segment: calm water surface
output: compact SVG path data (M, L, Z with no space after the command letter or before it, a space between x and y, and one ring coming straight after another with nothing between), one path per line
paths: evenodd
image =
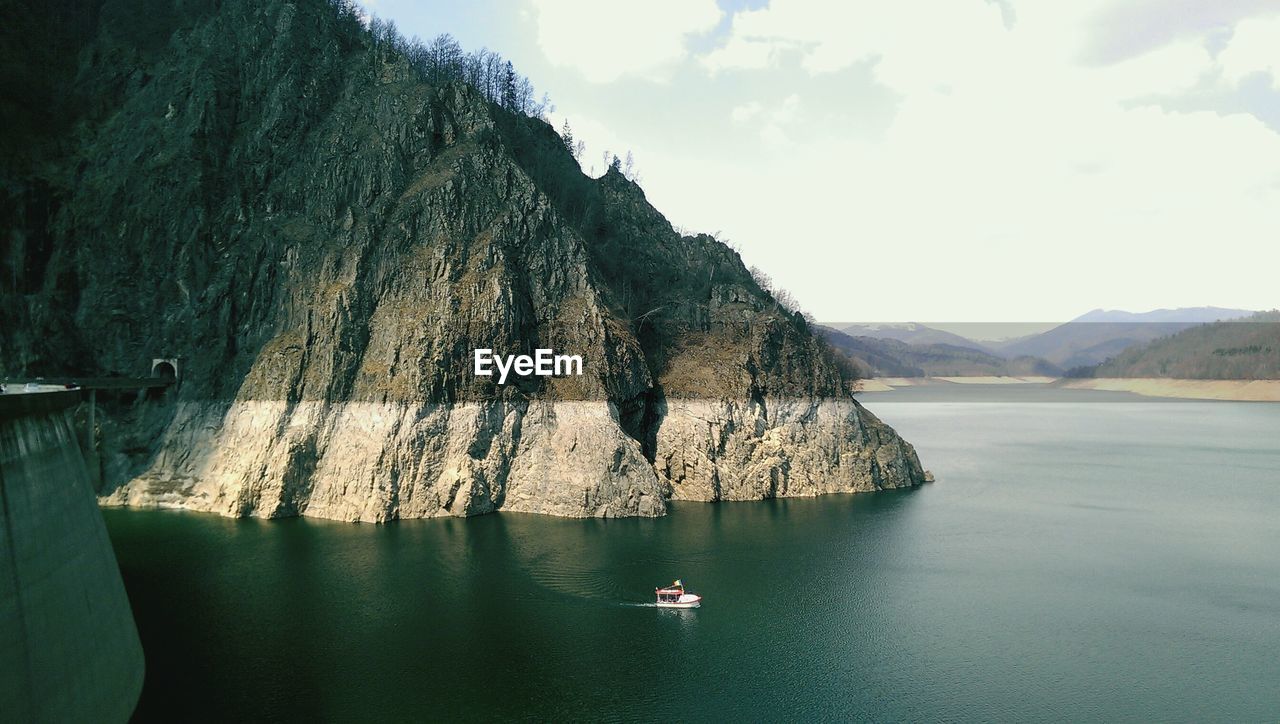
M1233 403L1075 402L1078 391L1038 392L1023 401L975 402L967 390L961 402L917 402L919 395L868 394L864 403L912 441L940 482L915 491L722 505L678 504L664 520L579 521L511 514L373 526L308 520L242 521L174 512L105 510L146 650L148 673L138 718L571 718L798 719L1072 719L1277 720L1280 701L1280 405ZM699 611L648 608L654 586L677 577L707 598Z

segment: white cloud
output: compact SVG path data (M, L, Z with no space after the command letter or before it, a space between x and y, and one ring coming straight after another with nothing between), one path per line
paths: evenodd
M780 43L770 40L756 39L733 35L725 46L716 49L701 57L700 61L706 69L714 73L724 70L760 69L772 65L776 60L780 50Z
M730 112L730 118L734 124L742 126L752 126L760 139L770 146L782 148L791 146L793 142L791 136L795 131L795 125L803 114L799 95L793 93L774 105L767 105L758 101L753 101L734 107Z
M650 201L674 223L694 230L721 231L822 320L1004 321L1065 319L1095 307L1136 309L1204 304L1235 307L1280 306L1274 275L1280 253L1280 134L1251 114L1268 115L1257 73L1280 74L1280 20L1255 10L1274 1L1234 0L1231 10L1192 12L1202 0L1005 0L1011 14L987 0L848 0L773 0L763 9L737 12L728 24L712 3L568 4L531 0L524 68L546 86L588 147L582 165L602 172L601 151L635 151ZM712 27L730 28L714 48L706 47ZM1252 106L1229 92L1249 90Z
M888 85L897 87L925 82L935 86L990 62L1005 33L1000 7L980 0L931 3L887 2L864 0L828 4L814 0L781 0L761 9L739 13L733 19L732 34L725 46L702 58L705 66L716 69L760 67L786 49L800 49L803 67L812 72L832 72L866 59L878 59L877 71Z
M1237 20L1280 10L1275 0L1114 0L1088 5L1087 26L1089 32L1080 49L1080 58L1087 63L1108 64L1143 54L1171 42L1191 38L1212 38L1215 45L1224 34L1229 35Z
M742 124L747 122L758 115L763 108L762 104L756 101L752 101L733 108L730 113L731 120L736 123Z
M724 233L782 286L794 290L819 319L994 321L1062 319L1095 307L1134 309L1205 304L1254 308L1280 305L1274 273L1280 260L1280 3L1275 0L844 0L772 0L762 9L736 12L728 21L712 0L578 3L530 0L527 12L459 24L473 31L467 45L500 48L550 92L588 146L583 165L602 171L601 151L635 151L653 204L679 226ZM424 11L420 35L431 36L439 19ZM456 13L478 15L472 6L458 4Z
M728 118L754 127L764 142L758 150L709 158L648 157L649 196L681 225L722 229L781 284L802 292L820 318L940 319L1062 316L1097 306L1140 308L1213 303L1248 307L1277 305L1272 277L1280 257L1280 135L1247 113L1165 111L1146 99L1187 92L1208 77L1238 78L1280 65L1280 21L1242 19L1216 60L1204 36L1183 28L1158 44L1148 42L1130 52L1113 40L1107 51L1122 62L1084 62L1099 12L1117 4L1100 0L1072 3L1016 2L1016 22L1007 28L997 6L980 0L902 3L774 0L767 8L736 14L727 44L699 60L709 72L773 66L783 49L799 54L791 84L808 90L729 105ZM881 136L870 138L848 132L827 110L845 90L838 72L863 63L898 99L892 122ZM862 293L856 304L847 297L848 279L868 258L908 264L896 274L858 273ZM912 275L909 293L903 288L901 273Z
M1273 86L1277 85L1277 77L1280 73L1280 17L1246 19L1238 24L1227 45L1217 56L1227 79L1237 83L1252 73L1270 73Z
M627 3L620 0L596 0L592 2L576 2L572 0L532 0L536 13L537 41L547 59L555 65L574 69L593 83L608 83L626 75L644 74L687 57L686 40L688 36L706 33L718 24L722 15L714 0L649 0L639 3Z

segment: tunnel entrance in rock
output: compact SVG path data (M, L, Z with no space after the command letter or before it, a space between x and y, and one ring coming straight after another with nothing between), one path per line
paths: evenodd
M157 358L152 360L151 372L150 377L164 383L163 385L149 388L146 392L147 398L153 400L162 399L168 391L176 386L179 380L180 368L178 358Z
M151 373L150 377L159 379L169 383L173 383L178 381L179 369L179 364L177 359L169 358L152 359Z
M153 370L152 376L169 382L176 381L176 370L173 365L167 362L160 362Z

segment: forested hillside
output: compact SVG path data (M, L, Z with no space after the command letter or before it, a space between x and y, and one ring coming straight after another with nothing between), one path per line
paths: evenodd
M941 343L915 344L892 339L848 335L843 332L820 326L819 331L832 347L848 357L860 377L989 376L1056 376L1063 373L1060 368L1039 358L1026 356L1007 359L972 347Z
M1126 350L1204 323L1248 316L1250 311L1213 307L1161 309L1141 313L1096 309L1042 333L993 345L996 351L1007 356L1029 355L1043 358L1065 369L1096 365Z
M1081 376L1114 377L1158 377L1188 379L1280 379L1280 312L1271 310L1238 320L1217 322L1194 327L1126 351L1100 365L1091 371L1081 371Z

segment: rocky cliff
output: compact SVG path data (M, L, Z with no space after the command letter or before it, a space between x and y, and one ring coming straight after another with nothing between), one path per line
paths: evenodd
M495 105L466 82L428 82L396 48L377 43L357 23L325 2L231 2L214 10L178 3L161 42L128 42L106 12L78 55L77 86L94 88L78 123L45 157L9 174L5 203L13 219L6 251L0 373L137 374L151 357L182 357L182 385L162 399L123 404L101 432L107 504L162 505L254 516L306 515L351 520L477 514L500 509L574 516L661 515L667 499L741 500L913 486L925 479L912 447L851 399L845 374L828 348L754 283L736 253L708 236L680 236L620 172L588 179L547 123ZM515 354L546 347L583 357L584 375L522 379L505 386L471 372L477 346Z

